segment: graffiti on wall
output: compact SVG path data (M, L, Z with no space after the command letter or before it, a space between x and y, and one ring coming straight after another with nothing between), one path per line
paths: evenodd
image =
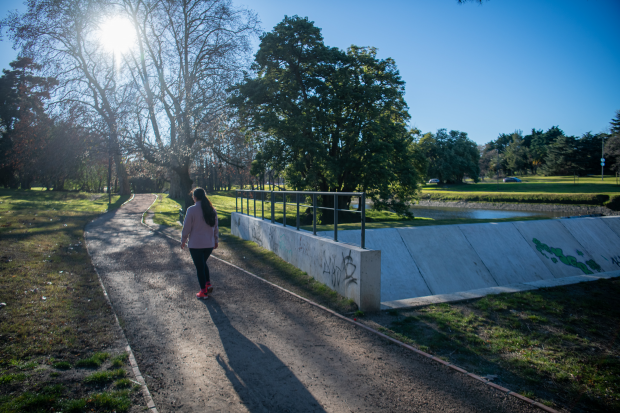
M254 242L261 247L263 247L263 242L260 230L259 229L258 225L253 225L251 229L251 237L253 242Z
M599 272L603 270L597 262L593 259L588 260L585 263L579 262L577 258L573 256L564 254L562 249L550 247L535 238L531 241L535 244L537 250L546 258L555 263L559 261L566 265L578 268L586 274L593 274L593 270ZM577 255L584 257L584 252L576 250Z
M335 256L329 257L329 260L324 258L323 269L323 274L331 279L331 286L335 289L339 288L343 282L346 289L351 284L357 284L357 278L354 277L357 266L354 261L351 255L351 249L346 257L342 252L342 260L339 267L337 264Z

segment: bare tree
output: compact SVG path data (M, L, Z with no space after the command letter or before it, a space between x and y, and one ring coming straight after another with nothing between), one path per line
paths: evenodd
M123 0L122 4L137 30L137 47L133 53L125 57L134 85L139 92L139 100L135 107L135 144L148 161L171 168L178 180L171 179L171 195L185 197L185 208L193 204L189 191L192 187L190 168L195 152L206 145L219 159L228 163L240 164L238 153L227 152L222 138L240 134L226 105L227 88L237 81L248 64L251 37L257 34L258 22L256 15L248 10L234 8L230 0L185 0L171 1L149 0Z
M52 98L57 108L78 103L89 110L90 118L105 123L109 154L114 160L119 181L119 193L124 194L131 193L125 169L119 137L122 127L119 121L123 116L129 96L130 89L118 86L120 80L115 71L115 60L111 54L105 51L100 38L101 26L113 10L113 5L109 1L81 0L28 0L26 12L22 15L13 13L1 23L9 29L11 37L24 55L33 57L42 67L43 72L58 79L59 86ZM88 116L83 119L88 123Z

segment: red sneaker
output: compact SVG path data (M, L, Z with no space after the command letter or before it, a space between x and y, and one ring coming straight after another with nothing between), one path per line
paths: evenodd
M206 287L205 287L208 293L211 294L213 291L213 287L209 281L207 284L206 282Z
M196 294L197 299L208 299L208 297L207 293L206 293L202 291L200 291L200 292Z

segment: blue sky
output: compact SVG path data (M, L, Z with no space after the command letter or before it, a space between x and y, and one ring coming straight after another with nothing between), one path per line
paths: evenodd
M460 5L454 0L312 0L232 0L238 5L245 5L258 13L264 30L269 31L286 15L307 17L321 28L326 44L344 49L352 44L378 47L380 58L393 57L406 84L406 99L410 108L411 124L425 132L444 128L464 131L476 142L485 143L504 133L520 129L527 133L533 128L544 129L557 125L570 135L604 131L620 106L620 23L620 0L491 0L481 5L471 3ZM0 44L0 66L5 67L16 55L6 38ZM0 0L0 16L22 4L19 0Z

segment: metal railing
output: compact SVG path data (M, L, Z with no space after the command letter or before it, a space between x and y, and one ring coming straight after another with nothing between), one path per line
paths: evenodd
M265 220L265 203L270 203L270 218L272 223L275 223L275 204L283 204L283 226L287 227L287 196L295 195L296 213L296 229L300 231L300 206L309 207L313 207L313 234L316 235L317 213L318 209L334 211L334 241L338 242L338 211L353 213L361 213L361 248L365 249L365 193L361 192L325 192L303 191L276 191L254 190L235 190L236 211L244 214L243 203L244 197L246 200L246 215L250 215L250 199L253 199L253 207L254 217L257 217L256 210L257 194L261 195L258 200L261 202L261 219ZM359 205L361 205L361 211L342 209L338 209L338 196L346 196L359 197ZM334 208L317 206L317 196L334 196ZM312 205L300 204L300 198L312 195ZM276 196L281 196L282 201L277 203ZM241 207L239 212L239 199L241 199L240 205ZM266 199L266 195L269 195L269 200Z

